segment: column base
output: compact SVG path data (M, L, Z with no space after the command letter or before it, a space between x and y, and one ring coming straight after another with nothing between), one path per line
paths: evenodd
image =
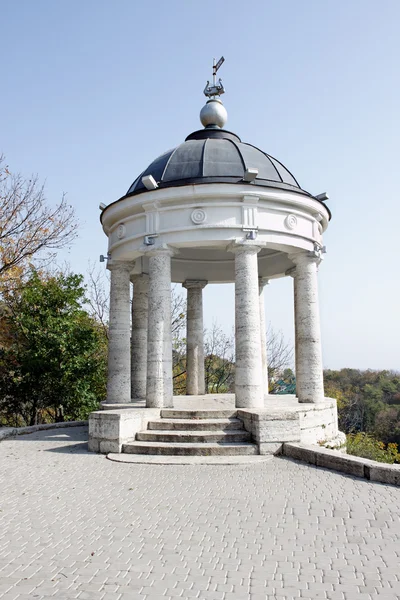
M264 395L261 386L236 386L235 399L235 404L236 408L264 408Z
M302 400L298 399L298 403L301 404L315 404L316 402L312 400Z
M113 410L130 409L138 407L140 408L145 407L145 399L133 399L128 403L110 403L106 401L101 403L100 408L102 410Z
M324 398L320 398L316 400L306 399L298 399L298 403L301 404L319 404L324 402Z

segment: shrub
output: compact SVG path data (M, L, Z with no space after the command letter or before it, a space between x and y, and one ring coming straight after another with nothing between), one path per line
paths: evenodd
M0 425L32 425L43 422L53 422L62 405L65 420L84 420L90 412L98 408L99 401L105 397L107 344L103 328L81 307L85 302L82 276L71 274L42 275L34 270L22 289L17 291L7 299L6 309L0 316Z
M347 435L347 453L353 455L381 462L393 464L394 463L400 463L400 455L398 445L394 443L389 443L386 447L384 443L379 441L369 434L360 431L359 433Z

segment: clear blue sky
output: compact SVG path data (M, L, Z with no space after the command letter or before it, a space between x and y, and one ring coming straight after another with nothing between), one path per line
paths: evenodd
M161 152L176 145L199 126L198 113L204 102L203 90L213 57L225 56L226 61L220 72L227 91L223 99L229 115L227 128L281 160L295 174L302 187L316 194L328 190L333 217L325 239L328 253L319 273L324 360L325 367L389 368L400 369L399 256L399 116L400 2L396 0L255 0L250 3L234 0L222 2L105 0L0 0L1 105L0 147L12 170L28 175L36 172L46 182L48 200L55 203L65 191L81 222L80 237L66 258L75 271L86 272L88 260L96 261L108 246L99 224L98 202L109 203L124 194L139 172ZM290 279L272 282L267 292L267 319L290 340L293 336L293 306ZM227 331L233 325L234 305L233 286L208 287L205 294L206 324L216 318Z

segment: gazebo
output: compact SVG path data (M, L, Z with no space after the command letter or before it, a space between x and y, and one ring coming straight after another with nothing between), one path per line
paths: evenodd
M179 440L168 444L164 427L160 439L150 440L140 449L140 435L159 420L168 419L174 432L173 419L197 417L215 421L221 411L226 413L219 418L239 420L248 435L247 441L260 453L277 452L284 442L294 440L314 443L338 439L336 401L324 397L317 273L324 253L322 237L332 215L325 203L327 194L316 196L302 189L293 174L278 160L225 129L227 114L219 96L224 92L221 80L215 80L204 91L208 99L200 114L203 128L190 134L183 143L155 159L134 181L124 196L102 209L101 222L109 243L107 265L111 273L107 399L102 410L91 414L89 447L92 451L188 454L190 449L179 452ZM235 394L220 398L205 396L202 292L206 285L235 283ZM268 281L288 276L293 279L294 295L296 396L273 396L268 394L268 376L263 292ZM180 283L187 291L187 396L173 399L171 319L171 282ZM216 445L229 447L222 436Z

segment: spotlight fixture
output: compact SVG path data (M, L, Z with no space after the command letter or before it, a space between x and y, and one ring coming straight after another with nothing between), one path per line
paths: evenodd
M104 262L110 259L111 259L111 254L109 253L106 255L100 255L99 260L99 262L103 263Z
M255 230L249 230L246 235L246 239L251 240L256 240L257 236L257 231Z
M329 195L325 192L320 194L319 194L315 196L316 199L320 201L325 201L329 199Z
M99 210L103 211L107 206L106 204L102 203L100 203L99 206Z
M258 175L258 169L256 168L247 168L244 175L243 179L245 182L249 182L249 183L254 181Z
M154 245L155 243L155 238L159 236L155 234L152 235L148 235L144 236L144 244L148 246Z
M158 185L152 175L150 175L142 177L142 182L146 189L150 191L158 188Z

